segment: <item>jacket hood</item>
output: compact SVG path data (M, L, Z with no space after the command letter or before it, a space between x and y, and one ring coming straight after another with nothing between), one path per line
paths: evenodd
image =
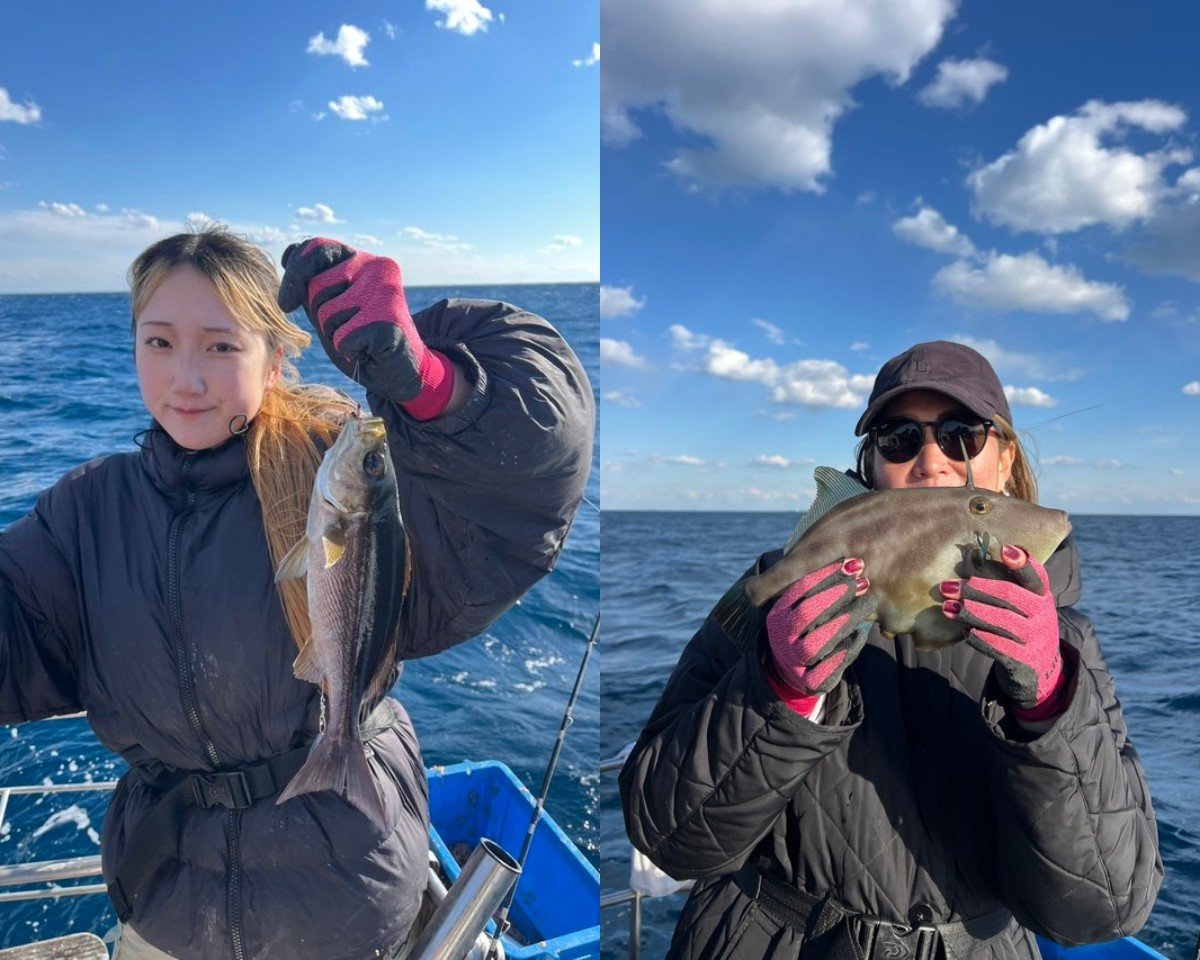
M1073 606L1081 596L1082 585L1079 554L1074 539L1074 534L1070 533L1046 562L1045 566L1055 598L1057 607Z

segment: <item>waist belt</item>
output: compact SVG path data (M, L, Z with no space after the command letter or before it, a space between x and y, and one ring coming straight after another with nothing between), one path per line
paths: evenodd
M257 801L279 793L303 765L310 752L311 743L241 768L214 772L178 771L154 778L152 785L164 790L127 841L125 854L107 890L118 919L123 923L128 922L138 901L146 892L160 867L176 855L183 818L188 808L221 806L233 810L247 809ZM363 740L368 741L395 725L396 715L385 697L360 727Z
M750 861L732 876L738 887L771 918L804 934L807 954L814 953L828 960L936 960L941 945L947 960L965 960L975 949L1006 932L1013 919L1010 911L1003 908L981 917L963 921L906 925L857 913L829 897L817 897L762 872Z

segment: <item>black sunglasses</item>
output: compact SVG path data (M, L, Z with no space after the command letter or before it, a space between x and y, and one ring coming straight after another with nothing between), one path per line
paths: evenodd
M897 464L905 463L916 457L925 440L925 427L933 428L935 441L944 455L955 462L964 462L964 450L967 459L973 459L984 449L990 429L994 426L993 420L982 420L956 415L948 415L936 421L918 421L908 418L891 418L878 422L869 429L870 436L877 450L886 461Z

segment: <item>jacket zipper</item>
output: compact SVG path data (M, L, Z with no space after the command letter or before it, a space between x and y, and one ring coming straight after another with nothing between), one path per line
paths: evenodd
M193 678L188 664L186 640L183 629L179 568L179 533L184 516L190 512L195 502L195 492L189 482L195 454L188 453L185 458L181 474L186 492L184 509L173 517L169 533L168 550L168 587L170 612L174 634L177 672L186 715L193 730L201 740L206 757L215 768L220 768L222 761L215 744L203 726L197 706ZM229 869L227 892L227 909L235 960L245 960L243 933L241 926L239 830L240 826L240 810L229 810L225 826Z

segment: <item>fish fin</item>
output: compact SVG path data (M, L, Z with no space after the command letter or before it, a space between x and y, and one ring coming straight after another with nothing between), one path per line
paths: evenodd
M330 523L322 533L322 541L325 557L325 570L333 567L344 555L346 547L345 532L341 526L335 523Z
M316 645L310 640L298 654L293 664L293 673L297 678L322 687L325 680L324 672L316 657Z
M339 794L384 830L388 829L383 801L376 781L369 764L364 746L356 737L331 738L327 733L318 736L304 764L277 799L277 805L305 794L329 791Z
M813 473L817 488L817 494L809 509L796 524L784 547L785 553L790 551L808 529L833 508L844 501L868 492L868 488L854 478L841 471L825 466L817 466Z
M307 538L302 537L285 555L281 561L275 577L275 582L280 582L284 580L306 576L308 563L307 554L309 543Z

